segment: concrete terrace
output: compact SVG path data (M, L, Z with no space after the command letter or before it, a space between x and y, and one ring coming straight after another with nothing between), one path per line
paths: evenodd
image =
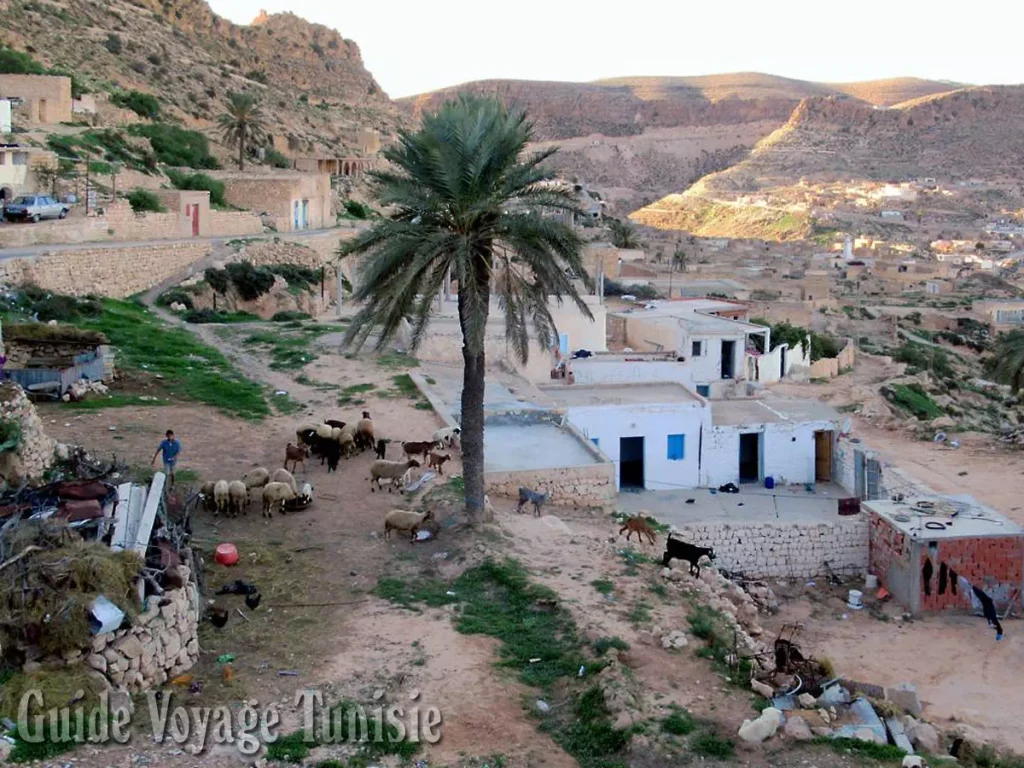
M1024 534L1024 529L997 511L980 503L968 495L952 496L912 497L899 502L880 500L865 502L866 509L878 514L894 527L915 541L950 539L970 537L1004 537Z
M712 422L714 426L739 426L747 424L758 424L788 422L811 422L834 421L841 419L839 413L826 404L815 400L805 400L769 398L717 400L712 403Z
M542 392L560 404L569 407L636 404L677 403L687 402L699 404L703 401L681 385L672 383L638 383L625 385L568 385L541 388Z
M549 423L545 424L531 424L485 425L484 443L485 447L485 471L508 471L539 470L554 467L571 467L591 465L600 463L597 457L585 448L576 436Z
M629 514L646 513L669 525L716 524L728 523L745 526L758 523L812 524L826 522L837 522L847 519L838 515L838 500L850 495L837 484L816 484L809 493L804 486L783 486L769 490L759 485L741 485L737 494L723 493L704 488L631 492L621 492L617 501L617 508Z

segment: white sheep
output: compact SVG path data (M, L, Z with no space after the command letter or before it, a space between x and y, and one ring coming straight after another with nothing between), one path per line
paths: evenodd
M216 511L216 505L214 497L214 493L215 481L205 481L200 485L198 493L203 503L203 506L209 511Z
M281 468L275 470L270 477L269 481L271 482L284 483L290 486L293 491L297 494L298 491L296 482L292 473L285 469Z
M236 516L240 513L244 513L249 502L249 491L244 481L236 480L228 483L229 503L229 510L232 516Z
M318 436L323 439L331 439L332 437L333 428L330 424L322 423L316 426L316 432Z
M371 466L371 492L375 491L374 484L377 489L381 488L380 483L382 479L390 481L389 488L390 493L395 481L401 479L409 469L420 466L420 463L414 459L409 459L408 461L402 462L398 462L386 460L376 460Z
M433 441L440 444L442 447L449 448L455 444L461 432L461 428L457 427L447 427L436 430L433 436Z
M355 451L356 444L355 439L353 434L342 431L342 434L338 437L338 442L340 446L342 455L348 457L352 455Z
M385 517L385 536L389 539L391 530L402 531L409 531L411 540L415 540L417 532L422 524L432 518L432 511L428 510L422 513L417 513L406 510L392 510Z
M270 481L270 472L264 467L257 467L246 472L241 479L248 490L264 486Z
M229 490L229 484L227 480L219 480L214 483L213 494L215 505L215 514L225 513L226 514L229 508L230 499Z
M263 515L268 518L272 517L272 512L274 507L279 506L282 513L284 508L284 502L297 498L297 494L287 483L277 482L270 482L263 488L262 497L262 507Z
M305 482L299 492L299 497L303 504L308 504L312 502L314 489L311 483Z
M373 422L368 411L362 411L362 417L357 423L354 438L355 436L356 447L362 449L373 448L376 440Z

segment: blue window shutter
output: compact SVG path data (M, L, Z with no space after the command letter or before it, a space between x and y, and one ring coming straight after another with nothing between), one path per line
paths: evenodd
M559 334L559 351L562 356L566 356L570 353L569 344L569 338L568 334Z
M667 450L667 460L683 460L685 457L685 435L680 434L676 435L668 435Z
M590 438L592 443L595 447L599 447L600 446L599 439L600 438Z

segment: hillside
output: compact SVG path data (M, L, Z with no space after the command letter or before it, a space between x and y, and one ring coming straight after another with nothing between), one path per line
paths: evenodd
M866 98L855 103L870 109L871 104L886 104L950 90L949 84L908 78L834 86L756 73L685 77L624 77L588 83L542 82L507 80L479 81L397 101L398 105L412 120L460 92L498 95L507 102L526 109L534 123L542 147L556 141L562 149L550 164L564 175L585 179L601 188L617 213L626 213L670 193L682 191L707 174L729 168L746 157L759 141L784 125L802 100L813 97Z
M351 144L354 130L373 127L387 134L399 121L395 108L363 65L358 45L326 27L309 23L292 14L261 15L249 26L238 26L215 15L203 0L77 0L73 3L44 0L0 0L0 41L32 54L43 65L71 70L84 85L93 90L133 89L157 95L161 102L163 116L197 129L209 129L222 110L229 91L251 91L261 96L272 133L289 136L303 149L339 149Z

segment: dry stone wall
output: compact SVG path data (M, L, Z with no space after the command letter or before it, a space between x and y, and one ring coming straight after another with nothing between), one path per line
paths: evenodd
M808 578L825 574L824 562L836 573L858 575L867 571L869 556L869 537L867 515L859 514L845 519L824 521L818 524L765 522L761 523L694 523L678 527L679 538L697 546L713 548L716 556L715 565L730 571L739 571L749 578L787 577Z
M191 668L199 658L198 628L200 612L200 597L189 567L185 565L177 565L178 573L185 587L149 597L146 610L136 617L130 628L95 636L84 658L87 665L105 676L112 686L126 689L131 693L137 693L163 684Z
M518 488L522 486L543 493L551 493L549 503L554 505L579 507L606 506L614 503L616 497L615 468L611 462L577 467L551 468L532 470L486 472L484 478L485 490L490 495L512 498L518 498Z
M31 481L41 479L45 473L53 464L57 447L56 442L45 434L42 421L22 388L14 382L5 382L0 387L0 421L14 421L20 426L21 438L17 449L11 453L0 453L0 477L15 486L26 480Z
M37 256L10 259L0 263L0 281L18 285L32 283L47 290L70 295L84 295L93 294L116 298L124 298L157 284L207 255L211 249L208 243L186 241L129 246L65 249L42 253Z

